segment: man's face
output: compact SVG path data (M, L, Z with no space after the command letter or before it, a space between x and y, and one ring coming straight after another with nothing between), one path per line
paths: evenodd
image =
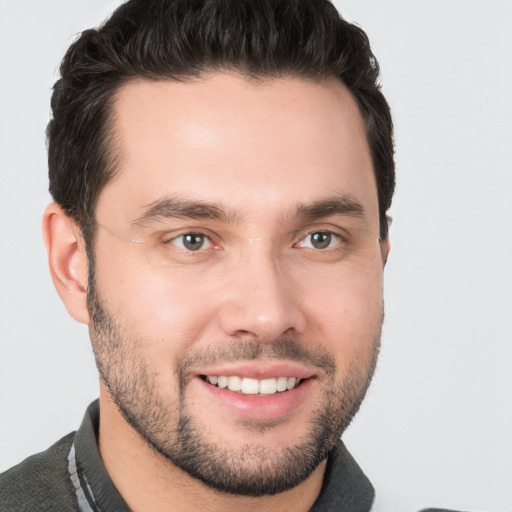
M102 379L126 420L151 446L175 464L216 489L237 494L259 495L277 493L299 484L322 462L359 406L371 378L378 348L382 316L382 257L380 248L377 191L362 119L352 97L339 81L311 82L286 77L254 84L236 75L216 74L189 83L133 81L120 90L114 109L114 124L120 171L101 193L96 211L95 276L90 283L91 337Z

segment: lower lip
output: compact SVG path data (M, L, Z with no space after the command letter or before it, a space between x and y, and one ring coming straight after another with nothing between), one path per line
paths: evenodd
M193 380L201 386L201 390L209 394L210 398L238 417L254 420L267 421L280 419L298 409L311 392L316 380L311 378L305 380L297 387L284 392L277 392L271 395L247 395L214 386L197 377Z

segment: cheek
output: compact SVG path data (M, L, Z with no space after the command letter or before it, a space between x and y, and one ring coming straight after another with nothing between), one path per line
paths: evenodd
M119 260L115 266L115 275L113 261L97 271L97 285L102 298L117 321L123 324L132 337L144 345L151 344L151 352L157 353L169 362L178 359L201 334L205 327L212 305L208 298L212 295L195 279L187 278L186 272L182 275L178 272L173 276L163 275L142 266L136 267L124 264Z
M325 287L324 292L313 297L308 302L307 306L308 324L312 330L310 338L323 344L334 353L341 366L349 365L351 361L366 357L372 352L381 328L383 303L382 294L382 272L377 269L360 280L348 283L331 281L330 285Z

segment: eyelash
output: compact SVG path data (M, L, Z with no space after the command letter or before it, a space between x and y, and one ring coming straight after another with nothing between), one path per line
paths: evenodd
M297 242L292 245L292 247L304 247L305 249L323 251L336 249L344 240L343 236L330 230L316 230L308 233ZM200 232L187 232L176 236L164 242L166 244L171 244L176 246L185 253L199 253L206 250L216 248L215 244L210 236ZM302 245L307 238L316 235L321 235L325 235L329 238L327 246L321 248ZM202 238L202 244L197 250L193 250L184 246L184 239L188 236L196 236ZM204 242L208 242L212 247L203 248ZM335 245L331 246L332 238L336 241ZM178 245L176 241L182 239L182 243Z
M344 238L339 234L329 230L317 230L310 232L304 236L301 240L293 245L295 247L300 247L308 238L314 235L328 235L328 246L323 248L311 247L304 247L308 249L323 251L329 249L334 249L338 246L344 241ZM333 246L330 245L333 238L337 243Z
M212 245L214 245L211 237L203 233L197 232L187 232L173 237L165 242L165 244L170 244L178 246L182 251L190 253L197 253L209 249L209 248L205 249L201 246L199 249L194 251L183 246L185 237L189 236L193 236L202 237L203 243L208 242ZM180 239L182 239L182 244L181 248L178 244L174 243L176 241Z

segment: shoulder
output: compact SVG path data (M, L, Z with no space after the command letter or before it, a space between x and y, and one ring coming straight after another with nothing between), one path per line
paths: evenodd
M69 476L68 467L68 456L76 433L71 433L64 437L45 451L30 457L0 475L0 509L4 512L16 512L29 510L33 512L51 510L55 512L73 510L77 508L72 483Z

